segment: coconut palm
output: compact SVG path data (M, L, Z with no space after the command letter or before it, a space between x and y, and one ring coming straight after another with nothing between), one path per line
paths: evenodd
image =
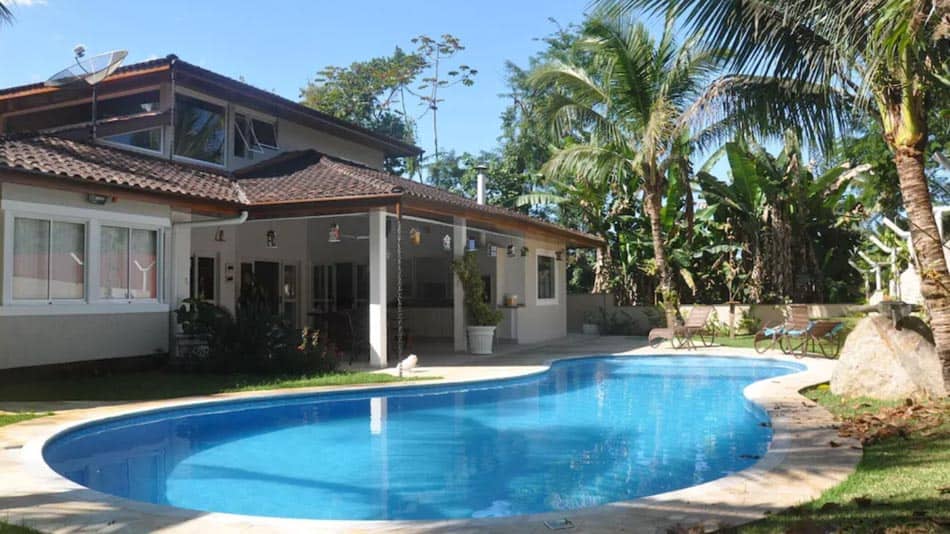
M928 112L932 106L945 106L950 94L950 2L937 0L735 0L595 0L598 7L612 13L625 13L633 8L662 9L681 20L689 32L728 50L731 74L714 82L698 105L717 126L707 131L712 138L734 128L764 134L778 134L789 126L801 126L809 141L827 146L844 125L851 111L869 114L880 123L884 139L892 150L922 279L921 291L928 309L946 384L950 384L950 274L938 234L925 168L929 127Z
M5 4L4 2L0 2L0 23L8 22L12 22L13 18L12 12L10 10Z
M686 157L683 115L698 96L717 64L717 54L694 47L694 41L688 41L679 47L673 37L672 21L667 24L659 40L654 40L644 26L626 17L610 17L588 21L576 46L586 55L583 64L556 61L539 67L530 78L535 89L556 93L545 114L558 135L571 141L555 152L544 168L545 174L565 180L576 180L608 185L613 208L618 214L628 211L641 193L643 209L649 217L653 251L653 266L664 301L675 301L672 274L662 222L662 201L669 179L682 180L688 177ZM619 226L615 231L623 232L628 230Z

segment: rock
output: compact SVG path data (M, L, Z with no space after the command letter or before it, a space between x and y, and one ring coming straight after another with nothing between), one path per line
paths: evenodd
M912 398L920 399L946 396L947 392L943 383L941 364L933 344L920 334L912 329L897 330L889 318L875 314L859 321L854 329L847 337L831 379L831 392L848 398L861 396L885 400Z

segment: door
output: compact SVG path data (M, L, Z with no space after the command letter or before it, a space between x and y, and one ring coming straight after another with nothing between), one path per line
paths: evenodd
M261 297L265 302L269 313L276 315L280 314L281 296L281 267L279 262L255 261L241 263L241 298L247 297L249 289L255 286Z

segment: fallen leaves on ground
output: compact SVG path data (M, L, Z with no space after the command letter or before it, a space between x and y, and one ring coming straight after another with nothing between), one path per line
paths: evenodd
M845 419L839 427L839 436L857 438L864 445L875 443L883 439L899 436L906 439L912 432L921 432L926 438L927 432L939 428L950 416L950 404L943 403L921 404L907 398L903 406L882 409L876 413L868 413Z

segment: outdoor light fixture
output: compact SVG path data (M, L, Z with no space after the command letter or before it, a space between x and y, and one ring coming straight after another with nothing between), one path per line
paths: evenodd
M521 255L522 257L526 257L528 255L529 249L527 246L523 246L521 249Z
M506 248L506 253L508 257L515 257L516 253L515 252L515 248L514 244L508 244Z
M277 248L277 233L272 229L267 231L266 236L266 248Z
M488 255L491 257L496 257L497 255L497 246L495 245L489 245L488 248Z
M555 255L556 261L562 261L563 257L563 251L559 250L555 252Z
M417 246L421 244L421 232L415 228L411 228L409 231L409 239L411 244Z
M452 239L450 235L446 234L442 239L442 245L444 250L446 251L450 251L452 246Z
M476 240L473 238L469 238L466 250L469 252L475 252L477 249Z
M224 242L225 240L224 233L223 229L218 228L215 233L214 240L217 242Z
M337 243L341 242L341 232L339 224L331 224L328 235L328 243Z
M107 203L109 197L100 194L90 193L87 196L87 202L97 205L103 205Z

